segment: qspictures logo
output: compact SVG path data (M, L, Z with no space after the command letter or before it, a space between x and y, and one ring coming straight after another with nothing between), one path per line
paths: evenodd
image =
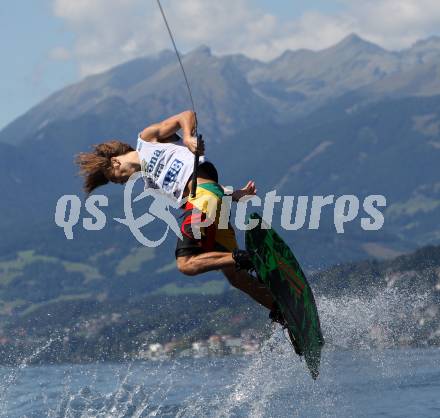
M262 227L270 228L274 220L275 213L279 213L281 227L288 231L297 231L301 229L318 230L321 225L321 219L324 208L331 209L333 213L333 223L336 234L344 234L346 224L358 222L359 228L365 231L379 231L384 225L385 219L381 210L387 206L387 199L381 195L370 195L361 200L356 195L300 196L278 196L275 190L268 193L262 198L258 196L245 196L238 201L235 213L232 220L232 195L225 195L219 202L213 199L207 200L203 212L217 215L192 224L193 235L198 240L201 236L201 230L216 222L218 229L228 229L230 223L239 230L249 230L258 226L256 219L247 221L247 216L251 209L261 211L266 224ZM148 247L157 247L163 243L170 232L181 239L182 233L177 219L173 212L187 203L188 197L179 202L171 199L157 189L147 187L140 195L134 197L134 187L136 182L143 178L141 173L134 173L126 184L124 190L124 218L112 218L112 220L127 227L139 243ZM104 209L109 207L109 198L104 195L91 195L83 203L77 195L64 195L57 202L55 213L55 222L58 227L62 228L67 239L74 240L74 229L80 227L88 231L99 231L106 227L108 220ZM148 239L148 225L160 221L167 226L159 239ZM146 212L135 219L133 204L148 198L150 204L145 205ZM85 209L87 216L80 218ZM276 207L282 211L275 211Z

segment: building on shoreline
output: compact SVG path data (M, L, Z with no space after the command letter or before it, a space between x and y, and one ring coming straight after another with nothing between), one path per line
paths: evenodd
M241 337L236 337L229 335L220 335L218 334L212 335L206 340L199 340L192 343L190 347L183 345L179 347L178 342L174 341L165 344L155 343L149 344L147 348L138 353L137 358L144 360L160 360L176 356L181 357L187 357L200 358L212 356L237 355L250 355L258 352L261 343L251 334L245 332L245 338Z

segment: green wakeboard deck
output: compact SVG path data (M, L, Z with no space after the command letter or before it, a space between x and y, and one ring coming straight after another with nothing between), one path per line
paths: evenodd
M296 353L303 356L314 380L318 377L321 353L324 340L321 330L319 318L314 296L305 276L298 262L290 249L275 231L268 226L256 212L249 216L249 220L258 220L259 224L256 228L246 231L246 247L250 254L257 273L263 284L267 287L278 304L282 313L288 324L289 335L294 339L293 343Z

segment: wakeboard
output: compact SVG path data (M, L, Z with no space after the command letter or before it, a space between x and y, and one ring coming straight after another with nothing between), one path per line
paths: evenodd
M288 333L296 353L304 358L314 380L318 377L322 346L324 345L324 339L321 330L319 317L313 293L303 271L291 250L274 230L265 223L259 214L254 213L249 216L249 220L258 220L258 226L245 232L246 248L249 252L258 277L270 292L277 303L287 323Z

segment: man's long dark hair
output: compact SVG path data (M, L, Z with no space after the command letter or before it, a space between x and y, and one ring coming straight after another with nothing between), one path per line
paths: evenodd
M100 186L107 184L110 180L112 164L111 163L111 158L123 155L135 150L130 145L116 140L112 140L107 142L93 146L93 151L88 153L81 153L76 156L75 161L79 166L80 169L79 174L84 177L84 190L88 195L95 189Z

